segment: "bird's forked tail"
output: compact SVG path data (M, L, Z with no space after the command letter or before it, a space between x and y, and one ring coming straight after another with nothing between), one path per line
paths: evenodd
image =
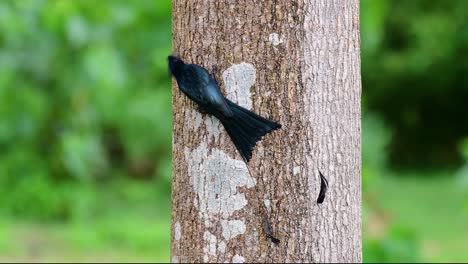
M262 137L268 133L281 128L281 125L260 116L234 103L227 99L226 99L230 108L233 113L233 117L221 121L227 132L243 159L248 163L252 157L252 152L256 144Z

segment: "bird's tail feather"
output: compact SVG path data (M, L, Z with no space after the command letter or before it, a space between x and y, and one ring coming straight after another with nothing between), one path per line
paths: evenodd
M232 102L227 100L229 106L233 112L233 116L227 119L221 120L231 139L240 153L243 159L248 163L252 157L252 151L256 144L263 136L272 131L281 128L281 125L277 123L264 118Z

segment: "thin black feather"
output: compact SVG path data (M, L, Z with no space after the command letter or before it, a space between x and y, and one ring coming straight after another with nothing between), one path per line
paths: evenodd
M321 178L321 183L319 195L317 199L317 203L319 204L323 203L328 187L328 182L327 180L319 170L320 180Z
M264 218L265 233L266 231L267 237L269 237L273 243L277 245L278 244L280 243L280 240L273 236L273 234L271 226L266 216Z

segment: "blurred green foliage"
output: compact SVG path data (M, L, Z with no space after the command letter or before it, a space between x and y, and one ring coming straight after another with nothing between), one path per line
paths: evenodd
M99 0L0 0L0 154L0 261L22 260L39 261L168 261L170 245L171 119L171 98L170 79L166 66L166 57L171 51L171 4L169 0ZM363 94L362 151L364 262L466 261L468 210L468 121L462 111L468 98L468 0L438 1L416 0L411 1L361 0L361 33ZM396 167L410 170L395 172Z
M1 1L0 7L0 145L3 151L0 155L0 191L4 194L0 202L3 214L47 220L69 220L83 212L76 212L89 195L89 207L93 208L97 189L118 178L148 181L168 193L170 188L171 116L171 98L170 81L164 60L171 51L170 1L48 1L34 0L30 1Z
M57 234L57 244L70 244L70 255L77 248L116 252L120 248L127 252L147 252L143 256L150 254L153 260L167 260L169 252L170 183L171 176L171 98L170 79L164 58L171 52L171 1L67 0L6 0L0 2L0 149L0 219L12 219L1 224L10 228L0 228L0 260L10 255L19 259L41 259L42 253L36 256L35 250L28 250L28 243L40 239L47 246L50 234ZM23 228L30 235L20 236ZM28 223L42 224L30 228ZM44 258L55 259L53 254ZM115 261L126 258L120 255ZM40 251L48 252L46 247Z
M414 0L408 1L372 0L361 0L361 16L363 101L367 110L379 113L394 131L393 137L388 147L390 165L395 168L414 169L436 169L442 167L456 167L462 164L463 160L457 147L459 142L468 135L468 115L460 113L465 109L468 98L468 22L468 1L462 0L438 1Z
M361 38L363 98L362 143L363 215L363 254L365 262L467 261L468 257L464 248L468 247L468 215L466 210L468 203L468 180L468 159L465 142L468 135L468 124L467 115L463 114L468 97L468 2L463 0L445 1L423 1L361 0Z
M385 239L367 239L363 241L364 253L364 261L373 263L374 262L386 262L392 263L403 262L410 263L421 262L420 251L418 247L418 239L415 232L403 226L399 227L392 226L393 229L388 231L390 235Z

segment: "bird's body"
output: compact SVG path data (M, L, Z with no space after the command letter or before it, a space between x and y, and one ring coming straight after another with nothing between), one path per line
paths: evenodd
M232 112L228 106L226 100L222 94L215 80L210 75L206 69L195 64L181 64L176 66L172 72L176 79L179 87L182 92L193 101L197 103L199 107L208 113L217 116L218 118L223 116L229 117L232 116ZM222 116L218 115L222 113Z
M223 96L221 92L218 84L205 68L195 64L185 64L180 58L173 56L169 56L168 59L170 72L176 78L179 89L189 98L197 104L201 110L218 118L224 126L244 160L248 162L251 158L253 149L256 143L266 134L281 127L281 125L260 116L236 104Z

